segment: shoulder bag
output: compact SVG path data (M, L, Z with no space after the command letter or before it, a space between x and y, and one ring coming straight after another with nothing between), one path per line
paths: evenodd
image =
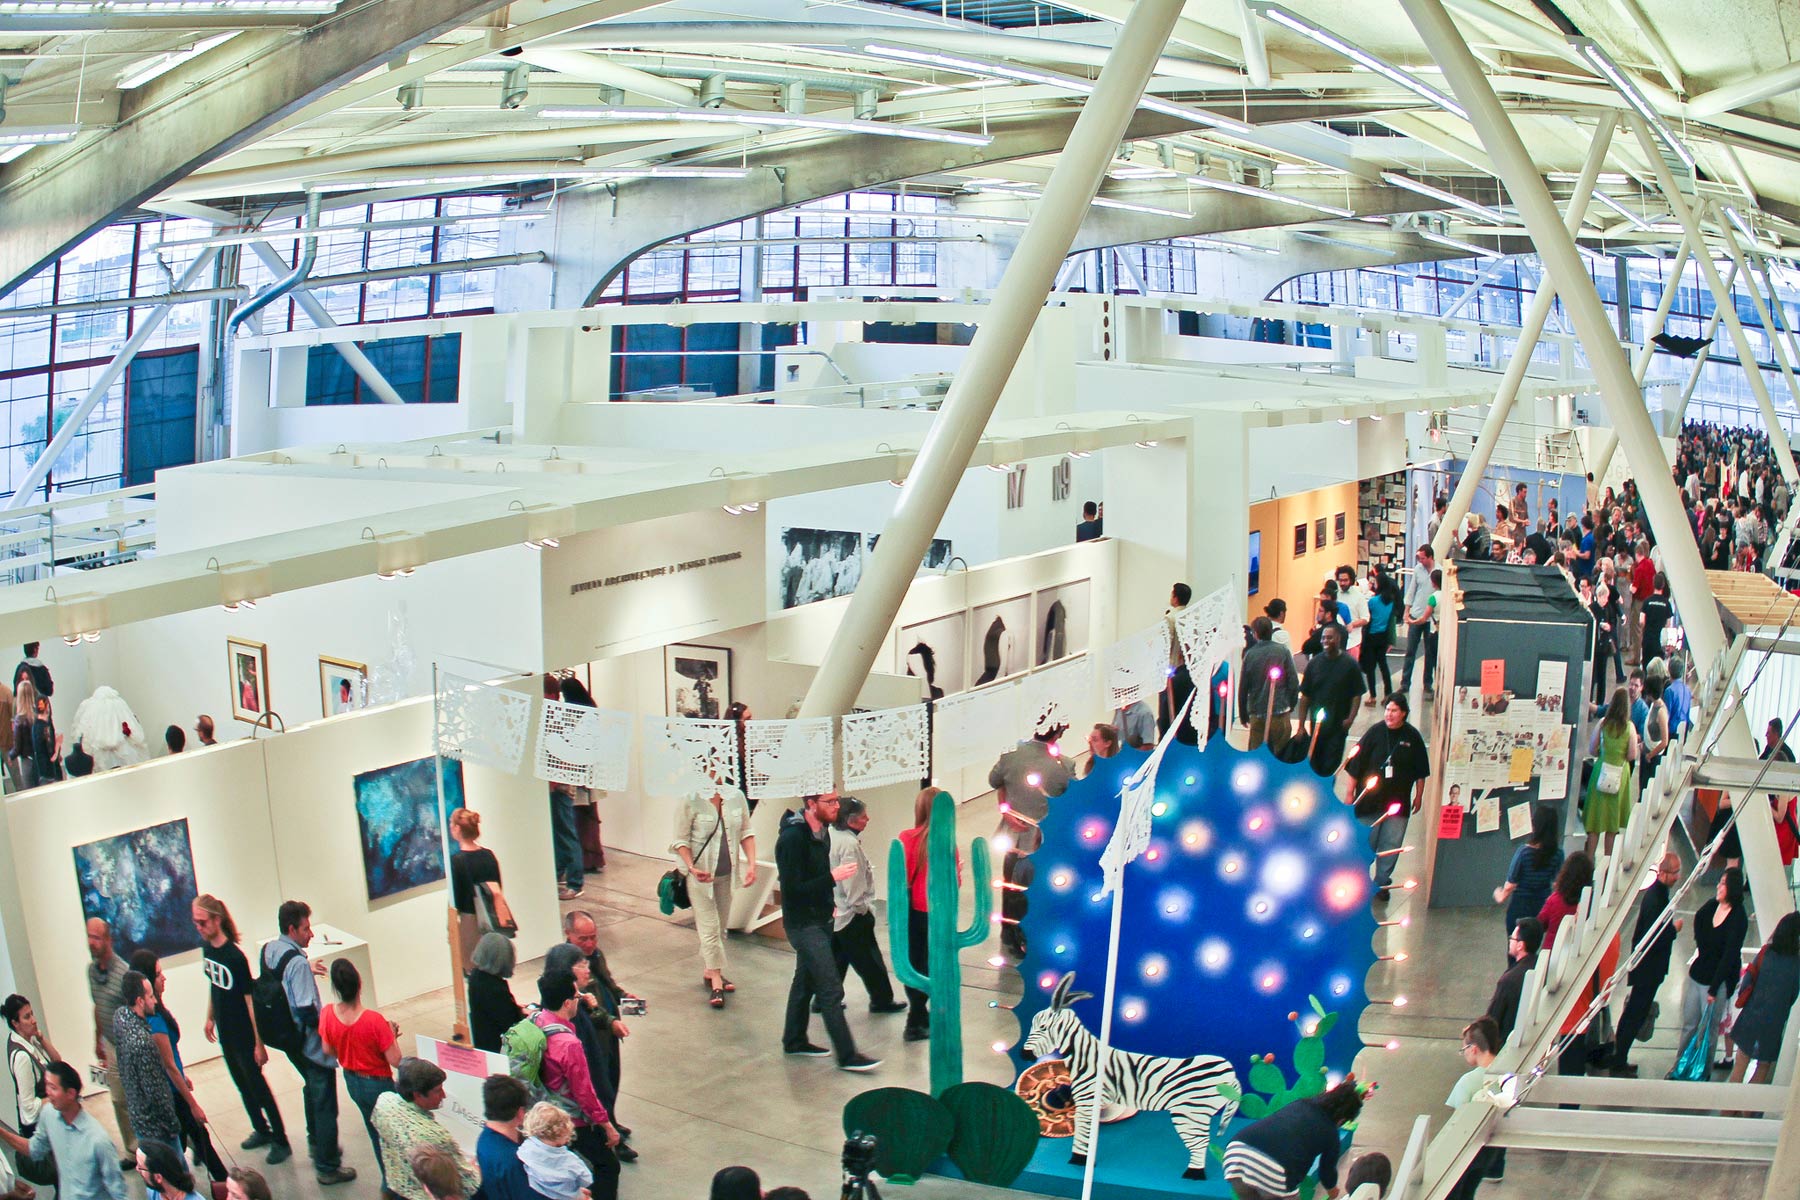
M658 894L661 911L666 915L671 915L674 909L687 909L692 907L686 872L679 865L666 872L659 881ZM723 827L722 811L718 816L714 829L710 831L694 861L699 864L710 843Z
M474 892L477 927L481 933L497 932L509 938L515 937L518 931L518 925L499 884L494 882L482 882L475 885Z

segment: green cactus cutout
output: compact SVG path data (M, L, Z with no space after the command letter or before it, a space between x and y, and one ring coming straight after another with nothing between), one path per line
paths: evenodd
M973 913L968 929L957 930L960 885L955 860L956 826L955 801L942 790L934 796L924 850L928 875L928 977L913 969L909 952L909 892L904 846L897 839L889 848L888 911L895 972L902 984L928 994L930 1002L930 1075L932 1095L939 1096L963 1079L959 951L981 944L988 937L992 903L988 846L986 839L976 838L970 843L969 884L973 891Z
M1216 1086L1220 1095L1239 1102L1239 1113L1251 1120L1259 1120L1295 1101L1319 1095L1324 1091L1327 1077L1324 1040L1338 1022L1338 1014L1327 1011L1316 997L1309 996L1309 1002L1317 1019L1310 1032L1306 1031L1299 1014L1294 1012L1289 1018L1303 1034L1291 1054L1295 1078L1290 1087L1285 1071L1276 1065L1273 1053L1251 1061L1248 1084L1263 1095L1246 1094L1239 1088L1226 1084ZM1316 1176L1308 1176L1299 1189L1300 1200L1310 1200L1317 1186ZM1223 1146L1215 1140L1209 1151L1211 1158L1223 1165Z
M905 1184L914 1182L951 1147L956 1120L949 1107L925 1093L906 1088L888 1087L866 1091L851 1098L843 1108L843 1126L846 1137L862 1133L874 1135L877 1142L875 1169L889 1181Z
M967 1181L1000 1187L1010 1186L1029 1163L1039 1141L1040 1127L1035 1110L1012 1090L983 1082L965 1082L946 1089L938 1098L954 1117L954 1130L948 1150L949 1157Z

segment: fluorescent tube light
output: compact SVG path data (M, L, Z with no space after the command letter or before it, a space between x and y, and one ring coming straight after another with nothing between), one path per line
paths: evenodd
M18 144L0 150L0 165L11 163L37 147L35 144Z
M1696 160L1692 154L1655 110L1638 87L1597 43L1587 38L1574 38L1570 42L1586 60L1613 85L1630 107L1648 122L1668 149L1681 161L1690 173L1696 169Z
M1134 212L1151 215L1165 216L1184 219L1190 219L1195 215L1190 212L1170 209L1101 197L1096 197L1092 202L1093 206Z
M1466 121L1468 113L1457 101L1445 93L1424 83L1395 65L1374 55L1340 36L1311 23L1279 5L1252 1L1249 6L1252 11L1348 58L1354 62Z
M974 146L986 146L993 140L986 135L868 120L835 119L799 114L754 112L721 109L595 107L591 108L551 108L542 110L536 115L545 120L622 121L703 123L758 126L777 129L805 129L832 132L857 133Z
M0 16L49 17L69 17L101 15L123 17L154 15L238 14L245 13L284 15L326 14L337 9L337 0L0 0Z
M1221 180L1202 175L1189 175L1180 177L1190 184L1257 198L1276 201L1339 217L1351 217L1355 215L1352 210L1296 197L1246 184L1228 180Z
M1022 66L1010 62L942 53L887 43L867 43L860 47L863 53L879 58L939 67L976 76L994 76L1019 82L1030 83L1084 95L1091 95L1096 85L1094 81L1049 70ZM1242 121L1145 94L1137 105L1142 109L1191 121L1196 124L1242 134L1253 133L1253 127Z
M1429 230L1414 230L1420 238L1436 244L1462 251L1474 257L1489 258L1504 257L1493 250L1472 243L1461 241Z
M1274 256L1281 253L1279 249L1225 239L1201 236L1173 239L1177 242L1232 252L1248 252Z
M1735 207L1728 205L1723 205L1723 212L1730 222L1743 237L1753 244L1758 241L1754 230L1737 211Z
M307 186L309 191L336 192L395 188L441 187L448 188L463 188L488 184L511 184L546 179L575 179L585 181L599 180L611 173L589 168L569 168L546 164L543 168L521 171L383 177L373 176L322 180Z
M1403 174L1384 170L1379 177L1385 182L1469 212L1485 221L1496 224L1505 224L1511 219L1498 210L1478 203L1446 190L1413 179Z
M157 56L132 68L119 79L118 88L125 90L136 89L179 66L236 37L239 31L232 30L203 39L187 50L176 51Z
M1653 227L1639 215L1626 207L1616 199L1603 192L1595 191L1592 198L1624 218L1637 230L1645 232L1653 232Z
M0 147L15 146L30 147L40 145L62 143L74 139L79 129L75 125L9 129L0 126Z
M1630 181L1630 177L1623 173L1613 172L1600 172L1596 179L1596 184L1603 186L1626 186ZM1545 177L1552 182L1571 183L1578 182L1580 177L1578 173L1570 172L1551 172Z

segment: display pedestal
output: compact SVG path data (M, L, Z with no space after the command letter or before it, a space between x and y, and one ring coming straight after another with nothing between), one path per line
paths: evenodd
M309 964L346 958L355 966L362 980L361 1002L365 1008L379 1009L379 999L368 944L365 940L329 925L315 922L312 927L314 936L306 951ZM328 1003L336 999L328 980L321 977L319 984L321 999ZM259 941L252 967L260 974L262 967L262 950L272 939Z

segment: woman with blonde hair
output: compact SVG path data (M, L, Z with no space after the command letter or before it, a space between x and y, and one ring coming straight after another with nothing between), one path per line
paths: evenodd
M461 808L451 813L449 821L451 836L457 847L450 860L452 902L456 913L459 936L459 963L465 974L470 970L475 950L484 932L491 931L504 932L507 927L517 928L501 891L501 870L493 850L480 846L481 819L478 813L468 808Z
M677 811L670 848L685 873L703 960L703 986L710 992L710 1007L722 1010L727 993L736 989L726 976L725 930L729 919L733 887L738 875L739 848L743 859L742 882L747 886L756 882L755 839L750 826L750 810L743 793L736 788L722 785L690 792Z

